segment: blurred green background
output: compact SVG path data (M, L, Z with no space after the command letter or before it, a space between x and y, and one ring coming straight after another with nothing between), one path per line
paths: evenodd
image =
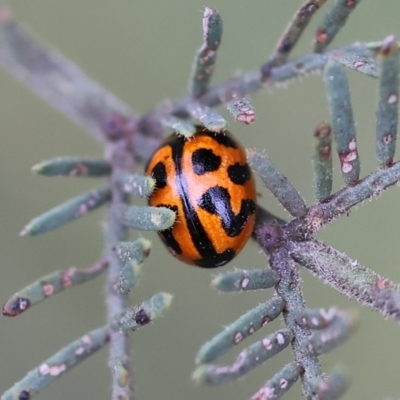
M163 100L185 94L193 56L201 41L201 11L205 5L219 10L224 20L224 37L214 78L216 83L238 72L258 68L265 60L300 1L253 1L240 2L191 0L149 1L16 0L7 2L17 19L40 39L58 49L96 79L139 112L145 112ZM30 166L58 155L102 156L102 149L88 135L0 69L0 205L1 303L14 292L44 274L73 265L83 267L94 263L102 249L101 210L54 233L34 238L19 238L18 233L30 219L57 204L100 183L81 179L48 179L31 175ZM132 297L135 303L161 290L174 293L173 306L161 320L135 333L133 343L138 398L142 400L157 399L247 399L291 357L290 348L238 382L215 388L194 387L189 378L194 366L194 358L199 346L244 312L272 295L272 290L238 295L220 295L208 285L214 271L191 268L177 262L169 256L155 234L145 234L154 241L152 255L146 264L141 282ZM313 129L319 121L328 118L326 99L320 75L292 83L286 90L274 88L251 97L257 113L257 121L249 127L230 121L230 128L246 147L264 149L310 204L313 198L311 162ZM105 322L103 289L104 276L86 285L72 289L57 296L15 319L0 318L0 392L4 391L27 372L63 346ZM381 399L388 396L399 397L400 330L397 324L342 297L303 271L306 301L312 307L336 305L357 308L361 314L361 328L345 345L321 359L326 373L337 363L347 367L354 381L345 399ZM387 277L400 282L399 209L398 188L392 188L377 201L368 204L324 230L320 238ZM396 0L363 0L335 41L335 47L359 40L379 40L390 34L400 35L400 3ZM110 399L110 382L106 348L59 380L37 398L44 399ZM375 170L374 142L376 81L350 71L350 81L363 175ZM235 267L263 267L267 261L254 243L249 243L244 251L225 270ZM239 350L281 326L281 321L276 321L221 361L232 362ZM260 188L263 193L260 201L272 211L285 218L287 214L271 196ZM294 53L309 52L312 35L322 10ZM297 383L285 398L296 399L302 395ZM335 157L335 188L342 186Z

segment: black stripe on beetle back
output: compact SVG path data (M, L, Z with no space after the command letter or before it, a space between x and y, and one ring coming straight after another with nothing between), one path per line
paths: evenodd
M211 149L201 148L194 151L192 155L192 164L193 170L196 175L202 175L208 172L216 171L220 167L221 161L221 156L215 155Z
M177 255L183 254L180 246L178 242L173 235L172 230L172 228L170 228L159 232L160 235L165 245L169 248ZM178 210L177 206L166 205L164 204L160 204L156 206L159 207L165 207L173 211L177 214Z
M233 249L229 248L228 249L221 253L216 253L210 258L204 258L199 260L195 260L195 264L200 267L207 268L219 267L224 265L230 261L235 257L235 252Z
M250 179L251 175L250 167L247 163L243 164L236 163L234 164L229 166L227 171L230 179L233 183L239 185L243 185Z
M192 205L188 196L189 186L185 175L182 171L182 166L181 164L185 140L177 140L170 144L172 151L172 158L175 165L176 177L176 187L180 198L187 227L193 243L202 258L199 260L193 260L197 265L206 268L212 268L224 265L234 257L234 249L229 249L221 253L217 253L201 222L197 213Z
M198 201L199 206L210 213L219 216L221 219L223 228L229 237L236 237L241 233L249 217L255 213L256 207L255 202L250 199L242 199L240 211L238 215L234 215L230 201L230 194L226 188L218 186L214 186L206 191Z

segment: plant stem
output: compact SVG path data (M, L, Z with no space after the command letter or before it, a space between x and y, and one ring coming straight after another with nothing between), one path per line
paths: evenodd
M122 204L126 204L127 199L120 187L116 178L121 171L129 171L132 167L132 158L123 143L115 142L105 154L111 154L110 164L117 165L111 176L110 183L112 195L111 204L108 210L104 228L106 245L106 253L110 264L106 284L107 323L111 326L114 321L116 316L121 315L128 305L128 297L121 294L116 287L119 276L124 264L118 256L115 247L119 241L128 241L128 230L119 220L116 216L114 209ZM131 345L129 338L129 333L118 330L111 330L110 335L110 351L109 366L113 375L112 394L112 400L135 400L134 390L133 369L130 351ZM118 382L118 377L114 375L114 370L116 363L121 363L126 370L128 385L121 387Z

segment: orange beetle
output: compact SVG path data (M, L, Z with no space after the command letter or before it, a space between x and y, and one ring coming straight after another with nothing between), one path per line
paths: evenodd
M244 149L230 133L215 133L198 126L195 135L189 139L173 134L157 149L146 166L146 174L156 179L156 189L149 198L149 206L166 207L176 212L175 224L169 229L159 232L160 237L172 255L186 263L206 268L214 268L224 265L233 259L242 249L254 230L256 206L256 192L254 179L246 158Z

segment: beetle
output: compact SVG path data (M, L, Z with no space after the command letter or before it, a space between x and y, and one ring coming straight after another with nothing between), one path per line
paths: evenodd
M158 232L160 237L172 255L185 263L206 268L213 268L225 265L239 253L250 237L254 229L256 208L256 191L254 178L246 159L245 150L230 132L216 133L197 125L195 134L189 138L173 134L166 139L151 157L146 167L146 175L154 177L156 189L149 197L148 202L150 206L169 208L177 214L172 228Z

